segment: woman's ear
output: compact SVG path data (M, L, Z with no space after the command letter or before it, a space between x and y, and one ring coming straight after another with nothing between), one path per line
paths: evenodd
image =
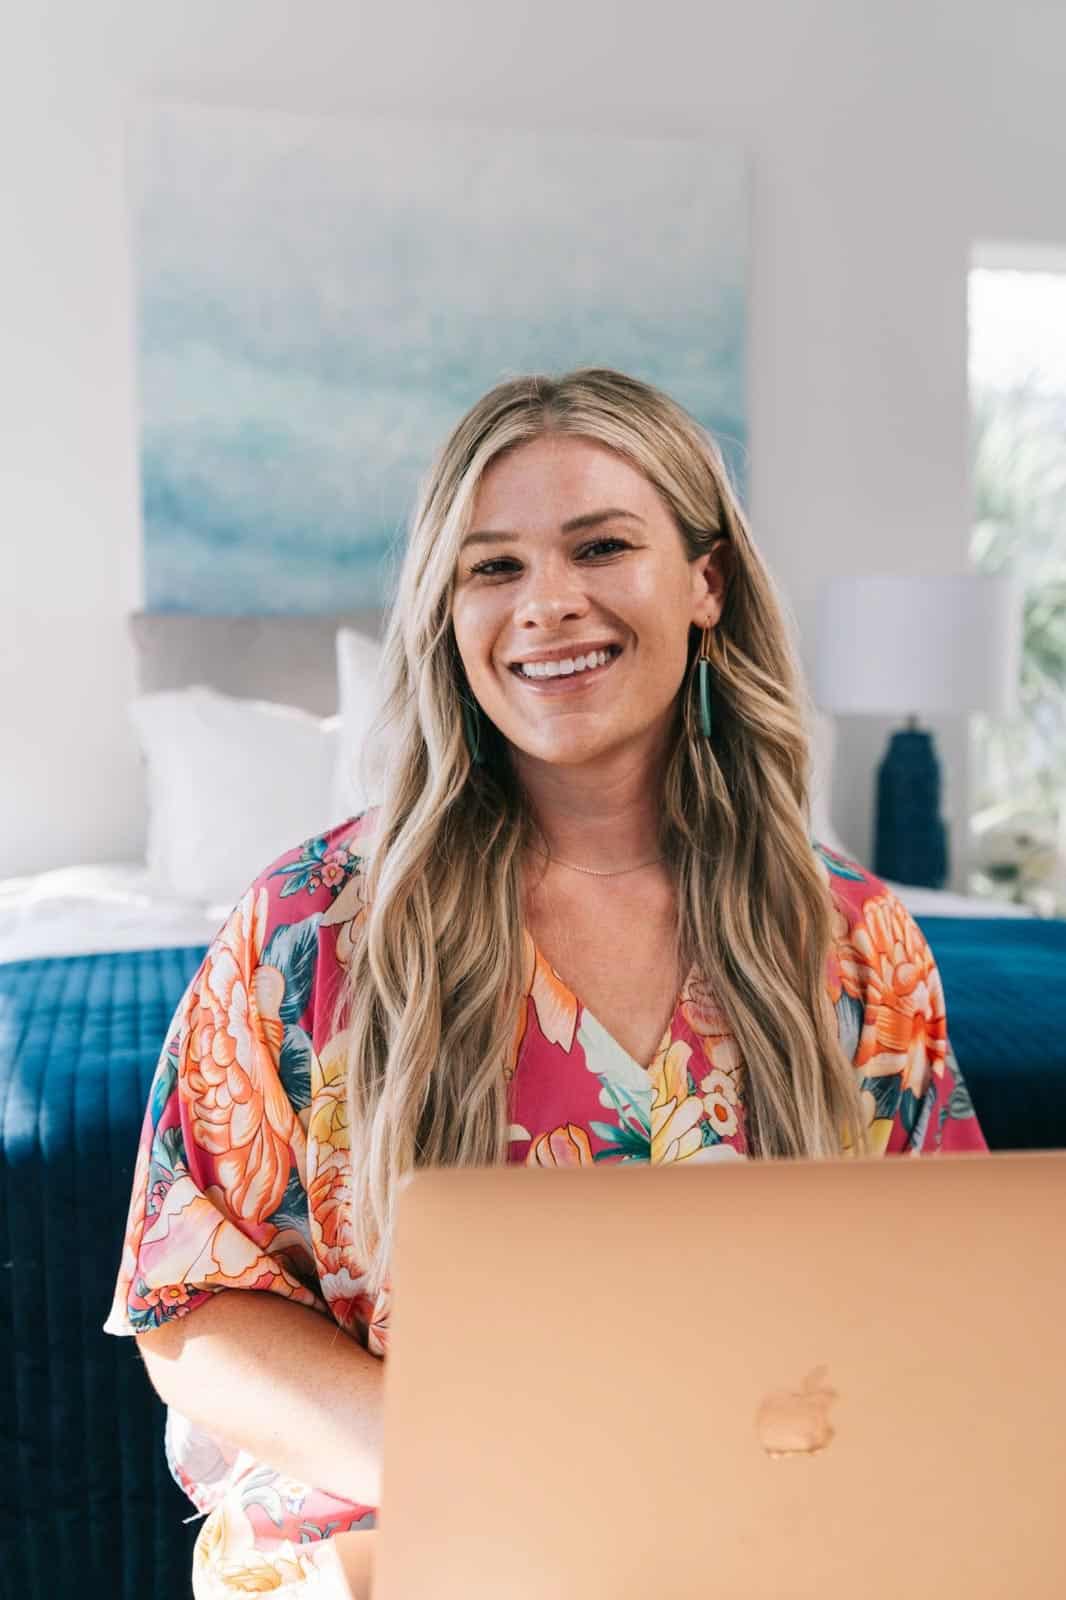
M717 539L708 551L696 558L693 567L695 604L692 621L699 627L714 627L720 619L733 570L733 551L730 541L723 536Z

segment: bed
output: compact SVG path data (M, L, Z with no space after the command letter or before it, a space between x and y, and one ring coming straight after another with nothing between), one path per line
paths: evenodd
M165 892L145 861L70 867L0 884L0 1071L3 1075L3 1260L11 1269L0 1274L0 1322L10 1341L3 1355L4 1416L13 1419L1 1464L7 1579L21 1598L104 1592L118 1600L187 1596L190 1549L197 1530L187 1501L170 1480L161 1449L163 1416L130 1341L111 1340L101 1332L117 1267L139 1128L151 1076L170 1015L233 900ZM990 1144L1000 1148L1066 1147L1066 924L964 897L895 886L927 934L944 980L951 1038ZM380 627L376 613L352 618L132 618L141 690L156 695L201 682L225 694L296 706L323 720L338 706L335 638L342 623L367 639Z
M196 1523L189 1502L171 1480L162 1449L164 1413L148 1383L133 1343L102 1334L121 1251L137 1139L155 1063L175 1006L233 901L225 896L182 895L160 885L156 867L142 860L69 867L0 883L0 1103L3 1107L0 1308L3 1435L0 1528L6 1592L26 1600L106 1593L113 1600L187 1600ZM308 721L289 730L314 752L331 737L329 714L337 711L339 678L335 644L340 627L371 640L381 631L379 612L320 618L196 618L137 615L129 621L140 689L166 710L166 695L198 684L232 697L301 708ZM220 796L220 804L241 803L239 791Z

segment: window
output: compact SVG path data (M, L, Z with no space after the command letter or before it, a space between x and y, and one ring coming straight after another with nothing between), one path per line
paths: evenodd
M977 874L971 887L1039 903L1040 887L1062 871L1055 857L1066 852L1066 249L1055 260L1049 253L991 250L979 254L969 281L970 377L974 503L971 556L978 571L1011 573L1019 579L1024 597L1023 654L1019 712L1011 719L975 717L972 754L972 833Z

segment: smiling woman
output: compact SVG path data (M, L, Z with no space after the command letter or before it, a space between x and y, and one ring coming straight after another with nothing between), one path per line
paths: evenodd
M692 560L668 505L641 471L614 450L581 436L551 433L505 452L484 472L472 514L478 529L464 539L452 606L452 626L468 685L480 706L513 750L516 771L537 812L538 775L544 763L588 767L608 753L647 745L641 765L653 754L661 764L687 659L691 627L713 627L721 614L726 580L721 548ZM657 826L648 785L641 785L643 822L631 821L638 846L656 842ZM627 840L610 829L589 843L594 858L610 850L612 866ZM490 559L477 555L486 544L495 550ZM568 517L575 504L590 509Z
M885 885L810 839L805 701L780 608L712 440L669 396L615 370L585 369L501 383L462 417L431 468L418 506L384 647L391 749L382 804L312 843L339 866L332 882L309 878L301 845L259 875L219 934L179 1008L146 1115L110 1331L138 1333L151 1376L174 1409L170 1458L181 1483L208 1516L196 1547L197 1600L256 1589L297 1596L365 1576L367 1548L348 1541L373 1524L380 1476L379 1362L387 1347L397 1180L417 1165L657 1163L986 1148L949 1047L940 979L920 931Z
M676 999L679 979L671 875L660 851L657 774L665 770L693 628L710 630L721 616L727 582L727 543L718 538L702 556L690 557L669 505L632 461L589 437L552 432L503 452L481 478L472 516L477 529L463 540L452 602L452 627L469 689L508 749L513 771L548 841L543 874L525 881L525 920L555 968L563 971L620 1043L642 1061L650 1055ZM625 972L610 959L602 935L622 915L631 923ZM607 887L602 881L640 872L639 881ZM478 553L488 544L496 553L487 560Z

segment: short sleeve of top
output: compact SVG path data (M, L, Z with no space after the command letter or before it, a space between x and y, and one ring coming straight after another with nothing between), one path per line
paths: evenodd
M922 931L897 895L865 869L819 845L815 847L831 891L834 927L828 974L829 991L836 1011L840 1041L857 1071L871 1154L934 1154L938 1152L989 1150L949 1039L944 991L933 953Z
M375 1309L347 1263L348 1140L343 1039L331 1037L332 1018L353 923L362 913L359 893L360 842L366 817L359 817L288 852L258 876L218 932L177 1007L152 1082L141 1131L121 1263L106 1332L130 1335L190 1313L220 1290L243 1289L273 1293L328 1313L374 1348Z

